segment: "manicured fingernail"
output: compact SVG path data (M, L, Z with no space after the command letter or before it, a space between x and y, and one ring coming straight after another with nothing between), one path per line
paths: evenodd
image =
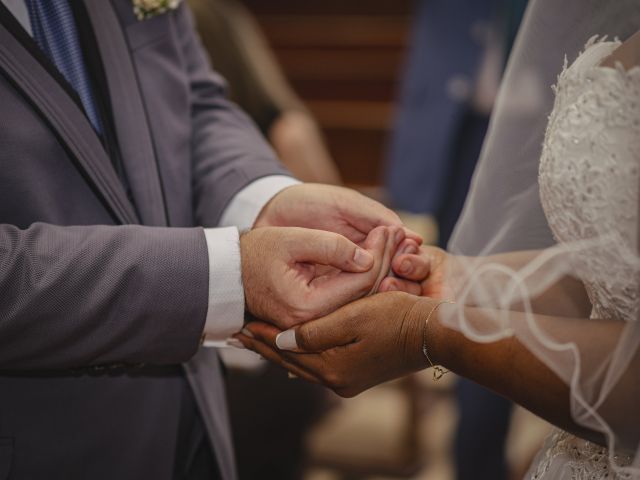
M297 349L297 345L296 338L294 330L287 330L277 335L276 339L276 343L277 347L281 350L293 350Z
M353 260L355 264L363 268L369 268L373 263L373 257L370 253L363 249L357 248L355 252Z
M298 378L298 376L290 372L288 372L288 378L290 379L294 379Z
M409 260L403 260L400 265L400 272L404 274L406 274L410 272L411 270L411 264Z
M241 330L241 333L246 336L251 338L255 338L254 334L247 328L246 327Z
M245 349L244 345L237 339L235 338L230 338L226 340L227 345L240 349Z

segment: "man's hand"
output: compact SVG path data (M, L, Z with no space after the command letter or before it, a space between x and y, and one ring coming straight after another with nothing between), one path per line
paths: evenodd
M276 226L301 227L335 232L358 244L365 240L371 230L378 226L399 227L404 228L400 219L394 212L375 201L351 189L335 186L316 184L301 184L286 188L272 198L263 209L253 227ZM405 236L421 245L422 239L418 234L405 229Z
M398 246L406 236L400 227L380 227L373 230L359 246L341 235L326 231L287 227L265 227L255 229L241 236L240 244L241 248L242 276L247 308L254 316L273 323L283 329L328 314L343 305L375 291L389 270L392 257Z
M242 333L235 336L244 346L281 365L297 376L313 382L324 384L343 397L351 397L375 385L419 370L428 366L422 351L422 345L425 311L433 307L434 301L399 292L390 292L371 296L349 304L325 317L305 323L284 333L271 325L260 322L249 323Z

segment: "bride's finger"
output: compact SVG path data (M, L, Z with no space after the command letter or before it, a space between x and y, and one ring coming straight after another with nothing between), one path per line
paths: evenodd
M296 366L317 377L321 377L327 366L326 360L323 356L324 351L353 343L355 337L352 331L354 324L338 312L322 319L306 322L293 329L282 332L270 325L262 322L251 322L243 330L251 334L254 341L273 350L283 361Z
M369 293L369 295L373 294L377 292L381 283L387 276L391 270L391 263L397 249L400 244L405 238L405 234L403 230L392 227L389 229L389 233L382 255L381 263L376 280Z
M290 358L288 354L283 351L291 352L292 358L296 363L300 362L303 367L313 371L321 371L326 355L342 349L350 347L358 342L358 333L357 322L353 321L359 315L353 312L353 306L365 300L359 300L340 309L322 318L306 322L274 336L271 332L257 330L258 334L267 333L263 340L279 351L286 358ZM253 324L248 325L255 332Z
M344 236L356 244L361 245L365 241L367 237L367 233L361 231L357 229L349 224L347 224L340 226L336 227L336 232Z
M410 238L406 238L399 245L395 256L402 254L418 254L420 249L419 245L414 239Z
M424 255L406 254L402 254L395 257L392 262L392 268L395 274L405 279L421 282L427 278L430 272L431 261Z
M233 337L237 339L247 348L259 354L266 359L281 366L293 374L298 377L314 383L322 384L322 382L317 376L298 365L292 362L284 356L281 352L274 350L271 346L256 339L242 334L238 334Z
M387 277L381 283L378 291L381 292L395 291L399 291L411 294L420 296L422 293L422 288L420 284L415 282L409 281L401 278L397 278Z

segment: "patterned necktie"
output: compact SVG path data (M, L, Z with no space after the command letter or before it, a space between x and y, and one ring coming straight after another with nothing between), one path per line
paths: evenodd
M72 10L67 0L26 0L34 39L39 46L52 61L77 93L81 101L87 116L97 133L102 133L102 125L96 108L86 67L83 61L82 53Z

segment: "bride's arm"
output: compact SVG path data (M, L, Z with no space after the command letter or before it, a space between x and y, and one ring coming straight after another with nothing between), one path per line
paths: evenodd
M402 291L416 295L437 298L459 299L468 284L478 272L485 271L482 278L486 281L491 280L493 286L503 284L505 291L513 277L497 273L487 276L486 268L492 266L494 272L504 271L520 272L537 258L545 260L548 268L542 268L523 279L523 285L542 285L540 277L546 275L550 277L549 269L556 268L554 250L533 250L513 252L480 257L469 257L452 255L439 248L430 246L414 247L406 249L406 245L400 245L408 253L401 253L394 258L392 266L398 278L388 278L381 284L380 291ZM589 316L591 304L581 281L570 275L556 275L549 284L534 295L528 295L532 311L541 314L550 315L584 317ZM468 306L487 306L479 296L469 295L464 300ZM510 305L510 310L523 311L524 307L515 291L513 301Z
M514 328L527 326L524 312L510 312L442 304L433 312L440 301L394 292L369 297L347 305L326 317L303 324L276 340L280 331L267 324L256 322L246 326L250 336L241 334L237 336L245 346L282 365L297 376L326 385L340 395L350 397L382 382L426 368L429 364L423 354L423 339L430 358L433 362L485 386L523 406L548 421L583 438L602 444L606 443L603 433L575 422L582 412L575 402L576 389L586 385L594 389L593 377L575 377L571 392L570 362L578 360L583 368L583 375L590 375L609 366L609 355L615 344L623 338L625 322L534 315L535 322L562 347L558 350L533 344L525 345L515 336L490 343L478 343L446 325L448 317L462 312L466 321L476 329L486 331L495 325L495 319L506 314ZM618 447L637 446L640 439L640 419L637 414L637 400L640 396L640 384L637 380L640 369L640 357L636 349L633 358L621 366L620 377L612 391L590 390L589 402L601 401L595 408L603 420L615 433ZM544 349L557 355L564 347L567 361L562 372L553 371L540 358ZM578 356L572 359L572 350Z
M622 64L625 69L629 69L640 64L640 30L624 42L607 58L602 62L602 66L614 68L617 62Z
M534 250L505 253L476 258L470 262L465 258L454 258L453 262L462 263L458 268L466 273L461 274L463 283L460 288L464 291L464 287L469 279L467 275L472 275L481 268L490 266L503 268L512 272L518 272L523 275L522 283L526 288L528 305L532 312L543 315L554 315L562 317L588 317L592 306L582 281L570 275L560 274L555 277L551 271L554 267L554 249ZM501 280L505 289L510 288L513 284L512 278L498 274L491 275L483 275L484 281L493 281L495 285L500 285ZM509 306L510 310L521 312L525 310L525 306L515 289L513 301ZM527 275L523 270L538 259L542 261L545 255L547 268L541 267L536 271ZM548 282L548 286L531 295L533 285L540 285ZM469 306L483 307L481 302L475 302ZM542 277L550 277L546 282Z
M519 404L553 424L578 436L605 445L604 435L577 423L571 411L572 399L569 384L576 390L586 389L586 384L594 390L582 392L589 403L595 404L594 409L602 419L616 434L618 446L637 446L640 435L636 412L639 389L640 356L637 350L628 363L622 365L618 383L607 393L594 385L595 372L606 369L611 361L610 354L621 338L625 328L634 328L623 321L534 315L533 319L540 330L557 345L563 345L566 361L561 372L552 370L540 358L546 354L555 355L555 366L561 354L536 340L534 335L516 335L493 343L476 343L459 331L448 327L442 320L459 308L455 305L441 305L427 325L428 350L433 362L487 387ZM524 329L529 328L523 312L502 312L494 310L466 307L463 312L467 323L480 330L495 324L495 317L508 314L511 325ZM424 321L434 304L425 302L414 311L418 323ZM522 344L521 338L528 338L529 345ZM584 406L573 405L583 411Z

